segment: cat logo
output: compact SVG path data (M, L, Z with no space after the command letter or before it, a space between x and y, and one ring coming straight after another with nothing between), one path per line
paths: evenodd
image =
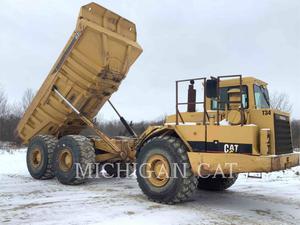
M224 152L227 153L237 153L238 151L239 145L237 144L224 144Z

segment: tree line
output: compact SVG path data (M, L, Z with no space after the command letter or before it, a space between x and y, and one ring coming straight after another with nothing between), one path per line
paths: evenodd
M24 93L20 101L16 103L9 103L7 97L4 92L0 86L0 142L10 142L19 145L21 142L16 133L16 128L18 123L22 117L27 108L31 102L35 94L32 89L27 89ZM123 125L119 120L105 121L99 124L99 120L95 119L96 125L105 133L110 136L128 136L128 132ZM275 92L271 95L270 100L271 107L274 108L285 111L290 112L292 108L287 95L285 94ZM139 121L141 122L130 123L136 133L139 134L143 133L149 125L160 125L164 122L163 118L155 120L149 121ZM293 146L296 148L300 148L300 120L293 120L291 123L292 136Z
M23 96L20 102L17 102L12 104L8 102L7 97L4 92L4 91L0 89L0 142L11 142L16 144L20 144L22 142L21 141L18 137L15 131L18 124L23 114L32 100L34 96L34 91L33 93L32 89L28 89L25 91Z
M0 86L0 148L1 146L1 142L10 142L16 145L21 144L21 140L17 137L16 128L21 118L33 99L35 95L34 91L31 89L27 89L24 93L20 101L15 103L9 103L7 97L4 92ZM105 133L110 136L129 136L127 131L121 122L117 120L107 121L101 123L96 118L94 121L97 126ZM136 133L140 134L150 125L159 125L163 124L163 119L159 119L151 121L142 121L130 124L133 128ZM93 133L87 130L83 132L88 135Z

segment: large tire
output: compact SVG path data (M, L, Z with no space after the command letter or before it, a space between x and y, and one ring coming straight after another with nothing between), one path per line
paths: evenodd
M227 176L227 174L223 179L222 175L216 175L215 177L212 175L206 178L202 177L204 178L199 177L198 180L198 184L197 188L200 189L212 191L223 191L227 189L233 185L237 179L238 178L238 174L232 174L232 177Z
M192 172L187 153L187 149L180 139L172 136L165 136L163 137L155 137L146 142L139 151L137 158L137 164L136 171L138 184L143 192L150 200L161 203L172 204L188 200L193 194L197 186L197 179ZM147 176L146 171L152 171L147 169L149 164L150 169L154 165L153 171L156 171L156 165L161 169L163 164L166 169L169 178L164 173L161 177L155 175L150 178L144 177ZM175 164L179 165L176 168ZM155 172L150 174L156 174ZM179 168L181 172L180 174Z
M33 178L38 179L44 180L45 179L50 179L54 177L54 172L52 166L53 156L53 152L55 148L57 141L57 140L54 136L48 135L38 135L33 138L29 143L27 153L26 159L27 163L27 167L30 174Z
M134 171L133 165L129 163L123 162L115 162L117 163L105 164L104 163L104 168L108 175L112 177L125 178L133 173Z
M76 135L68 135L61 138L58 142L54 152L54 172L56 177L62 184L71 185L81 184L85 182L87 178L91 175L94 169L95 165L95 151L93 146L90 140L84 136ZM81 169L77 166L81 165Z

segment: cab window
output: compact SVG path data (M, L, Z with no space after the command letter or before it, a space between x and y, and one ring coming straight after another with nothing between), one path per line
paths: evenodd
M257 109L261 109L270 108L270 106L268 90L262 86L256 85L254 85L254 90L255 104Z
M225 105L228 104L229 99L228 92L229 90L239 88L239 86L232 86L230 87L224 87L220 88L220 102L221 100L220 106L220 110L225 110ZM248 87L244 85L243 87L242 85L242 100L243 108L248 108ZM211 105L211 109L213 110L217 110L217 101L213 99L212 98Z

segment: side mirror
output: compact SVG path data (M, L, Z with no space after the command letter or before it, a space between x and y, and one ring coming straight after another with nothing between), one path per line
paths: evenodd
M211 80L207 80L206 83L206 97L211 98L216 98L217 96L217 80L215 79L209 79Z

